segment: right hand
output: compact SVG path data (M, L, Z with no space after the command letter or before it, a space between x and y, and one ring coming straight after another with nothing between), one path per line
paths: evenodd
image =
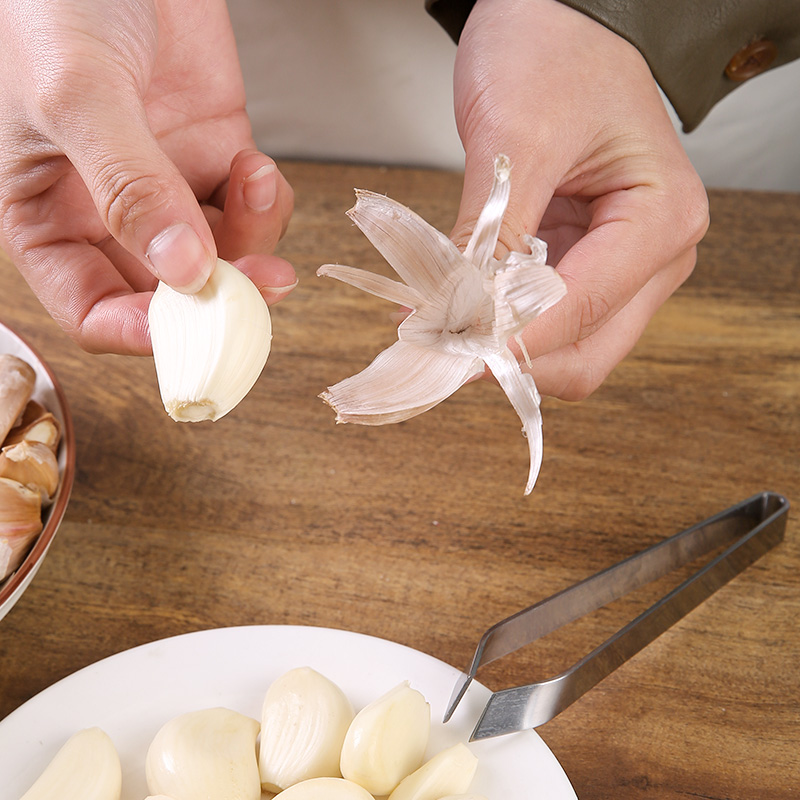
M283 298L297 281L291 265L271 254L287 226L293 207L293 192L270 158L258 152L252 139L238 57L224 0L5 0L0 6L0 243L48 311L86 351L143 355L151 352L147 316L149 300L159 278L180 291L193 292L204 286L218 255L232 261L253 279L269 303Z

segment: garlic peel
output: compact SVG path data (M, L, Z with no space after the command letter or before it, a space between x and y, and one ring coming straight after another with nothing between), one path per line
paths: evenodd
M410 773L422 764L430 733L430 707L422 694L405 682L391 690L358 712L348 730L342 747L340 764L342 776L360 785L374 795L387 795Z
M10 478L0 477L0 580L6 577L21 564L30 547L31 543L41 531L43 527L41 516L41 497L39 493Z
M112 741L104 731L96 727L82 730L75 734L65 743L21 800L95 800L120 800L122 786L122 774L120 760Z
M42 505L50 505L58 487L60 474L57 459L52 449L46 443L24 440L19 443L5 447L0 450L0 477L9 478L40 494Z
M259 767L262 787L277 792L302 781L320 777L340 777L339 758L345 735L354 716L353 707L343 691L329 679L309 667L300 667L287 672L272 683L266 693L263 701L259 750Z
M11 354L0 354L0 443L4 442L7 435L22 414L34 390L36 375L34 369L24 360Z
M204 289L194 294L183 294L160 282L150 302L148 314L155 365L162 401L167 412L175 421L190 422L218 419L231 411L250 391L264 368L271 348L271 320L268 306L252 281L232 264L219 259Z
M462 742L440 752L404 779L390 795L388 800L438 800L449 795L461 795L467 792L477 769L478 759Z
M530 464L525 494L531 493L541 466L542 430L539 395L532 377L522 371L507 343L520 335L528 323L564 296L567 287L554 268L546 265L546 243L529 235L522 239L529 252L510 252L500 259L493 257L510 193L510 164L506 156L497 156L492 189L463 254L453 242L406 207L382 195L357 189L355 206L347 213L403 280L403 284L350 267L323 264L317 275L332 277L383 298L413 309L398 327L398 342L383 352L363 371L330 387L320 396L336 411L337 421L376 425L406 420L435 406L487 367L493 372L520 417L528 440ZM407 384L406 374L414 376Z
M223 797L227 800L260 800L261 791L256 751L259 723L249 717L225 708L210 708L184 714L169 720L157 733L148 749L145 762L145 768L148 791L153 795L165 795L176 800L194 800L198 797Z

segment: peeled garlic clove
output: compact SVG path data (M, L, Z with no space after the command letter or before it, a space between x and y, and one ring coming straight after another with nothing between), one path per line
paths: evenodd
M199 798L224 798L228 800L260 800L261 792L256 753L256 742L259 730L259 722L237 712L222 708L212 708L184 714L169 721L158 731L147 752L145 766L148 791L154 795L164 794L175 800L195 800Z
M360 711L348 729L342 749L340 763L341 775L359 784L375 795L387 795L410 773L422 764L430 733L430 708L421 693L411 688L408 682L404 682Z
M8 433L18 420L33 392L36 376L32 367L22 359L10 354L0 354L0 444L4 441Z
M20 565L28 551L31 543L41 531L43 526L41 515L41 499L38 493L9 478L0 478L0 580L6 577Z
M61 434L61 427L59 422L53 414L36 401L30 400L27 404L19 421L11 428L2 444L8 446L24 441L44 443L55 452L57 450Z
M390 795L389 800L438 800L449 795L457 795L466 793L477 769L478 759L462 742L440 752L421 767L404 779Z
M20 800L117 800L121 797L122 776L120 760L112 741L105 732L98 728L89 728L76 733L66 742L33 785Z
M14 480L39 493L43 507L50 504L58 487L59 479L59 467L54 453L47 445L39 442L29 442L23 441L18 444L5 447L0 450L0 476Z
M296 784L276 795L282 800L374 800L373 796L365 789L356 783L342 778L328 777L312 778Z
M205 287L194 295L183 294L160 282L151 300L148 314L156 371L162 399L167 412L175 421L190 422L219 419L230 411L245 397L257 380L268 358L271 344L271 317L266 303L252 281L234 266L220 259Z
M350 701L338 686L312 668L302 667L289 671L272 683L265 696L262 711L259 763L262 786L275 793L301 781L319 777L340 777L339 760L343 740L355 714Z

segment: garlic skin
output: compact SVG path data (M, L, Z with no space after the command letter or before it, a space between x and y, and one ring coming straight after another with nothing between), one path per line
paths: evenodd
M35 400L29 400L18 423L11 428L2 444L8 446L25 441L30 442L39 442L45 444L55 452L57 451L61 436L61 425L56 417Z
M530 467L524 494L531 493L541 466L543 450L540 396L531 375L523 371L507 343L515 338L527 360L521 335L527 324L566 295L566 285L555 269L546 265L547 244L531 236L522 237L529 253L511 252L500 259L493 258L510 193L510 161L503 155L496 157L493 187L463 254L451 240L406 207L382 195L357 189L357 202L348 214L404 282L346 266L327 264L318 269L317 275L331 277L413 310L398 327L398 341L379 354L363 371L334 385L320 395L336 412L336 421L379 426L408 419L434 407L488 367L520 417L529 448Z
M341 773L345 778L359 784L374 795L387 795L410 773L419 767L423 760L430 733L430 707L422 694L411 688L408 682L404 682L358 712L348 730L342 747L340 763Z
M19 567L28 551L32 542L39 534L43 527L41 516L41 497L38 491L34 491L12 479L0 477L0 581L6 577Z
M148 315L156 371L163 404L170 417L181 422L215 421L231 411L250 391L264 368L271 348L271 318L267 304L252 281L232 264L220 259L203 289L191 296L178 292L162 282L157 288L150 303Z
M342 778L328 777L321 777L307 780L296 784L275 796L281 800L374 800L373 796L368 791L358 784Z
M477 770L478 758L462 743L458 743L436 755L417 770L404 779L390 795L388 800L439 800L449 795L462 795L467 792Z
M34 370L26 361L10 354L0 354L0 443L2 443L23 412L34 390L36 375Z
M274 681L266 692L262 707L261 730L259 749L259 767L262 786L269 791L278 792L302 781L320 777L340 777L339 758L345 736L354 716L352 704L342 690L327 678L309 667L301 667L289 671Z
M82 730L75 734L65 743L32 786L20 800L117 800L121 799L122 775L120 760L112 741L104 731L97 727Z
M43 508L51 503L58 487L60 475L56 456L49 446L40 442L23 441L18 444L3 447L0 451L0 477L12 479L39 493Z
M261 791L256 754L256 744L259 728L257 721L237 712L222 708L212 708L184 714L169 721L157 732L146 754L145 768L148 791L153 795L166 795L174 800L195 800L199 798L223 798L227 800L260 800Z

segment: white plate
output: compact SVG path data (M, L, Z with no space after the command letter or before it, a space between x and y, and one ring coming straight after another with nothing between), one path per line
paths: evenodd
M218 629L188 634L148 644L120 653L83 669L48 688L0 722L0 800L17 800L31 785L67 738L80 729L99 725L115 743L123 765L123 800L142 800L147 794L143 764L150 741L163 723L184 712L220 705L259 719L263 695L272 681L292 667L311 666L343 688L357 710L406 679L431 703L432 723L430 754L457 741L467 741L490 692L474 681L449 724L440 723L459 671L421 652L381 639L334 629L294 626L251 626ZM538 735L532 730L469 744L480 761L472 789L494 800L577 800L563 769Z
M61 424L62 438L58 454L58 460L61 477L59 488L52 504L43 511L43 529L22 563L17 570L4 580L0 580L0 620L8 613L30 584L37 572L59 527L68 503L73 483L75 466L75 443L71 417L64 393L54 373L38 352L21 337L5 325L0 322L0 353L11 354L23 359L35 370L36 378L32 397L54 415Z

